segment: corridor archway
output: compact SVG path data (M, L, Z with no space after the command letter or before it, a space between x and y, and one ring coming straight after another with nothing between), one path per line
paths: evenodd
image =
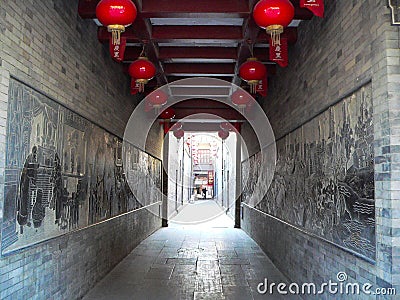
M239 87L223 80L211 78L189 78L176 81L170 84L161 87L149 95L136 107L127 124L124 135L123 148L123 159L126 163L126 172L130 172L129 158L126 154L130 152L126 150L133 146L142 150L146 148L147 137L154 123L162 121L166 138L164 138L163 155L164 168L163 187L156 192L161 196L155 198L163 198L161 212L165 227L171 214L168 208L168 177L176 177L176 174L169 174L167 169L168 153L166 145L170 145L168 131L173 124L180 123L185 124L184 120L190 116L207 113L206 121L198 118L196 122L192 119L187 126L199 129L205 126L219 126L224 122L230 123L238 137L242 123L247 122L253 131L262 157L260 161L264 175L257 180L254 190L247 198L247 204L254 207L262 198L261 191L265 193L272 180L275 168L276 151L274 134L267 118L261 107L251 95ZM235 172L236 176L234 200L235 204L235 227L240 227L242 184L241 165L242 161L248 158L247 146L243 139L237 137L236 144ZM154 93L162 93L168 96L168 101L161 109L173 108L178 112L173 118L166 120L158 120L160 107L153 111L146 108L147 98L151 98ZM238 106L233 103L231 98L233 94L239 92L248 98L248 104L244 106ZM189 101L190 111L186 108Z

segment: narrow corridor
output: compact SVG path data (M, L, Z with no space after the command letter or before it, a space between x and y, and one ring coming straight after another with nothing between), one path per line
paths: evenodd
M277 295L262 295L257 292L257 285L267 277L269 281L278 282L286 282L285 277L279 272L257 244L240 229L217 227L227 217L223 215L216 220L199 226L179 226L175 224L168 228L162 228L146 239L137 247L114 269L90 291L84 300L115 299L163 299L167 300L180 299L214 299L282 299ZM195 208L193 204L188 210Z
M400 0L331 1L315 0L69 0L22 1L0 0L0 300L161 299L232 299L389 300L400 299Z

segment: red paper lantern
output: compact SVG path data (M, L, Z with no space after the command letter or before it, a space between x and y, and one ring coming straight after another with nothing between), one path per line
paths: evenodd
M219 131L218 132L218 136L223 140L224 140L229 137L229 131L221 130Z
M267 71L265 65L264 65L256 59L258 58L251 57L253 58L248 58L246 62L241 65L239 69L239 74L241 78L247 82L250 86L250 92L254 94L255 92L256 94L256 87L259 81L266 77Z
M160 115L161 118L165 120L173 119L175 116L175 110L172 108L168 108L164 110Z
M148 101L155 110L156 110L157 114L159 113L162 106L167 103L168 97L168 96L163 90L159 89L157 89L147 96Z
M246 92L240 89L238 89L233 93L231 97L232 103L238 106L240 112L243 114L247 106L251 101L251 96Z
M280 45L280 34L282 34L285 27L286 27L290 24L294 17L295 10L293 4L288 0L260 0L255 6L253 11L253 15L254 19L258 26L266 29L267 33L271 35L272 45Z
M174 130L173 133L176 138L179 139L183 137L185 132L184 131L183 129L176 129L178 130Z
M147 57L140 57L130 65L128 70L131 77L134 78L139 85L139 92L143 92L144 90L144 85L155 76L156 70L156 69L153 63L149 61Z
M97 19L103 24L101 25L107 26L109 32L112 32L112 36L113 44L120 45L120 37L121 33L125 31L125 27L126 27L132 24L136 18L137 14L137 10L135 4L130 0L101 0L97 5L96 9L96 13Z
M233 131L234 129L234 127L228 122L223 122L220 124L220 128L225 131Z
M172 129L175 130L173 131L178 130L183 128L183 124L180 122L175 123L172 127Z

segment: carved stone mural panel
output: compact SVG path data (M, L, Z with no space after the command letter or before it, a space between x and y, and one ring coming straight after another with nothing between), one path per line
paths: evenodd
M146 205L160 201L157 197L149 197L152 190L161 189L161 161L138 149L132 147L132 160L137 160L137 172L127 176L136 176L140 182L138 186L138 192L134 195L128 185L126 176L122 164L122 140L35 90L16 80L10 79L7 128L4 206L4 212L2 228L2 254L69 232L144 206L143 201L138 202L137 195L142 195L147 200Z
M301 228L370 259L375 259L375 211L374 188L373 112L371 84L368 84L291 133L280 139L277 143L278 160L274 179L266 195L258 195L265 198L259 203L258 208L291 224ZM258 177L260 153L243 162L243 174L248 174L248 181L244 178L244 190L243 197L244 201L252 196L254 184Z

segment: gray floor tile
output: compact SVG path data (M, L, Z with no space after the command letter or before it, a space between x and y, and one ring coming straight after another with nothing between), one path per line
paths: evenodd
M200 228L192 226L180 227L174 226L167 228L162 228L146 239L136 248L85 296L84 300L109 300L132 299L149 300L156 299L177 300L210 299L214 300L223 299L241 300L250 299L293 299L277 295L262 295L257 292L257 285L266 278L275 282L286 282L285 277L281 274L253 240L248 237L242 230L231 228Z

